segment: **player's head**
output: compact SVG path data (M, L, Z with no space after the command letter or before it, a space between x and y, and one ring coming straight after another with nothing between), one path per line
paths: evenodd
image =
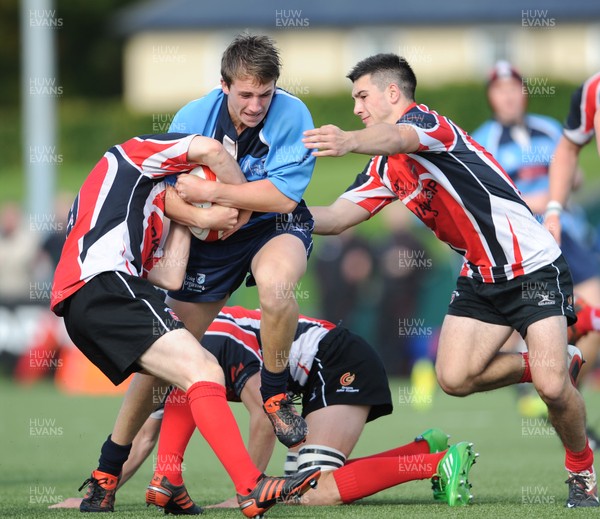
M281 66L279 52L271 38L263 35L253 35L246 33L237 36L228 47L223 54L221 62L221 83L224 91L228 96L228 108L233 121L239 132L247 127L255 127L263 120L266 115L275 92L275 84L279 77Z
M407 104L414 102L414 98L417 80L413 70L405 59L395 54L378 54L365 59L356 64L347 76L353 83L352 95L355 100L354 114L358 115L366 126L381 122L395 123L404 110Z
M511 64L506 61L499 61L495 65L491 72L488 80L487 89L488 101L496 119L501 123L505 125L510 125L520 123L526 110L527 100L526 93L523 88L523 79L521 75Z

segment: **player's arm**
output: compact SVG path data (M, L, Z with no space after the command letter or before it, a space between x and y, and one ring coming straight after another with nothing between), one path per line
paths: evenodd
M240 398L248 410L250 417L250 425L248 447L248 452L252 460L260 471L265 472L272 454L275 442L275 437L271 423L264 412L262 400L260 392L260 372L257 372L249 378L241 392Z
M544 221L545 226L559 243L561 231L560 215L563 209L566 205L574 185L578 169L577 164L581 146L573 142L563 135L560 140L555 150L554 157L549 168L549 192L550 200L547 206Z
M178 194L175 188L171 186L167 186L167 190L165 204L165 213L170 219L183 225L216 230L229 230L234 228L238 222L239 217L239 213L237 209L222 206L215 204L207 208L200 208L184 201Z
M370 213L359 205L344 198L339 198L329 206L312 206L308 208L313 216L315 224L313 233L320 235L335 235L339 234L350 227L357 225L370 217Z
M240 185L235 185L213 182L208 182L189 175L180 175L177 181L176 188L179 195L186 201L191 203L203 201L215 203L226 207L233 207L251 211L288 213L293 211L298 203L283 193L269 180L265 179L251 182Z
M191 142L189 147L187 156L188 162L205 165L209 167L215 174L220 182L231 184L241 184L247 182L236 160L228 153L220 142L212 138L201 136L196 136ZM186 177L191 177L187 174Z
M182 286L188 261L191 238L191 234L188 228L175 222L171 222L169 232L163 250L163 255L153 266L148 273L147 278L152 284L168 290L178 290Z
M420 141L417 133L412 126L405 124L397 125L385 123L381 123L356 131L344 131L333 125L328 125L305 131L303 141L306 148L316 150L311 154L316 157L325 156L342 156L351 152L370 155L381 155L388 156L400 153L412 153L419 149Z
M188 150L188 160L193 163L204 164L214 171L219 183L204 181L192 175L179 175L175 193L184 200L191 203L196 202L212 201L202 196L201 187L205 184L214 184L228 186L246 184L247 180L241 170L238 163L225 149L221 143L214 139L202 136L196 136L192 141ZM224 211L218 207L204 215L182 205L175 206L173 217L177 221L202 228L226 231L224 237L228 236L245 224L250 219L251 211ZM235 204L228 204L227 208L247 209ZM200 220L204 217L210 219L202 225ZM236 218L235 222L231 224L234 213ZM227 204L212 203L222 206Z

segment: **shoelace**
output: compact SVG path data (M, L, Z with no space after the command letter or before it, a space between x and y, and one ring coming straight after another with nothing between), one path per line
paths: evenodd
M587 492L587 484L586 477L578 474L574 474L568 478L565 483L570 484L570 494L573 494L573 497L580 498L586 498L589 496Z
M81 491L86 485L92 483L96 483L92 487L91 492L92 492L89 498L88 498L92 503L96 504L102 501L104 497L101 493L101 491L107 491L101 485L101 483L105 483L109 480L106 478L99 480L95 478L87 478L82 484L77 491Z

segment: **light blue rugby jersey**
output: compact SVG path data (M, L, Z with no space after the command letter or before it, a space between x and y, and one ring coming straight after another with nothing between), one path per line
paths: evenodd
M496 120L489 120L484 123L471 134L474 140L485 147L496 159L509 175L524 196L545 192L549 190L548 170L557 144L562 134L562 125L557 121L550 117L534 114L527 114L524 119L526 135L519 135L519 131L524 129L514 126L504 126ZM587 228L584 224L585 218L578 207L571 203L570 212L564 212L561 216L561 222L565 231L575 238L582 240L582 229ZM536 215L539 221L543 219L543 215Z
M526 114L524 121L524 127L510 126L504 126L496 120L487 121L472 133L472 137L492 154L509 175L523 195L535 194L549 189L548 168L558 141L562 134L562 128L559 122L549 117L533 114ZM524 135L519 134L525 129Z
M248 181L268 179L286 196L299 203L312 176L315 160L301 142L305 130L315 128L309 111L301 100L277 87L265 119L256 128L247 128L238 136L227 109L227 97L219 86L202 98L192 101L179 110L172 122L169 131L180 133L194 133L214 138L222 142L227 150L235 157ZM249 223L272 216L273 213L255 213ZM168 179L169 183L175 184L175 175Z

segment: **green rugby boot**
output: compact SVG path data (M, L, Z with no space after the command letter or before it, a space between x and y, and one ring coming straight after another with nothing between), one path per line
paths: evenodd
M438 465L437 472L432 478L432 487L434 496L434 500L446 502L450 506L463 506L469 504L473 497L470 491L471 485L468 479L470 470L475 461L478 454L473 451L473 443L461 442L450 447Z

